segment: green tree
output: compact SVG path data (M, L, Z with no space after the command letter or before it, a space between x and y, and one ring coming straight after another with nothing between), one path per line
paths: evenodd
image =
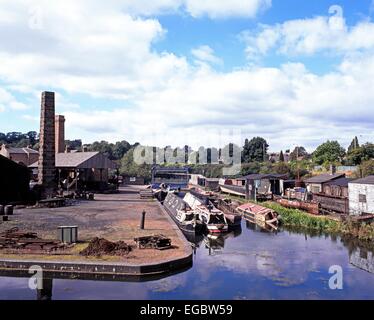
M325 163L330 163L334 162L341 161L345 154L345 151L343 147L336 141L329 141L328 139L328 141L324 143L317 147L317 148L313 154L313 158L314 162L320 165L324 164Z
M291 152L290 156L290 160L292 161L296 161L298 156L300 159L300 157L304 158L308 157L308 153L304 147L302 146L297 146L299 147L295 147L295 149Z
M71 150L79 150L79 152L82 148L82 140L78 139L74 140L65 140L65 145Z
M289 165L283 161L284 162L279 162L273 165L273 172L271 173L281 174L285 174L290 175L291 173L291 169L290 165Z
M347 157L348 164L357 165L361 164L364 161L371 160L369 159L374 159L374 144L372 143L367 143L362 145L362 146L355 149L350 152Z
M370 175L374 175L374 160L372 159L373 160L368 160L363 162L360 166L360 170L362 177L365 177Z
M258 162L252 162L248 163L244 163L242 164L241 175L244 176L251 174L259 173L261 168L261 164Z
M284 155L282 149L280 153L279 160L280 162L284 162L285 160Z
M116 160L115 159L113 156L113 151L114 145L105 141L100 141L102 142L95 141L95 142L89 145L87 145L88 151L92 151L99 152L103 154L112 160Z
M352 140L352 141L349 147L348 148L347 153L349 154L360 147L359 142L357 136Z
M152 165L144 164L138 165L140 164L135 163L134 158L134 147L133 147L125 154L121 160L120 171L121 174L124 175L139 177L144 177L148 183L151 179L151 173Z
M260 137L255 137L250 140L250 142L247 138L243 147L242 156L242 161L245 163L256 161L262 162L266 161L267 156L266 158L268 148L269 146L267 142L264 138Z
M118 160L122 159L125 154L131 149L131 144L128 142L124 140L123 141L117 142L116 143L112 148L112 155L114 159Z

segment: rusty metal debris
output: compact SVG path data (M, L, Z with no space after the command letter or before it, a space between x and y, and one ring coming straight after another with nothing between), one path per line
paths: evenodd
M67 247L59 241L54 240L50 240L38 238L37 233L19 231L19 228L13 228L1 233L0 234L0 250L13 251L26 253L31 252L31 253L40 252L49 252L56 251Z
M166 237L163 235L155 235L151 236L146 236L135 238L134 240L137 244L139 249L144 249L149 248L154 249L163 250L171 248L171 239Z
M83 250L79 254L83 256L96 256L96 257L104 255L121 256L128 255L132 251L132 247L124 242L125 241L112 242L105 239L96 237L89 243L88 247Z

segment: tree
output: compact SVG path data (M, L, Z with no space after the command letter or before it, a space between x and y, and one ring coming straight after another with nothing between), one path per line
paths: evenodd
M148 181L152 180L151 179L151 171L152 165L146 164L142 164L140 165L134 162L134 151L135 147L132 147L123 157L121 160L120 173L124 175L131 176L139 177L143 177Z
M102 141L100 142L96 141L90 145L87 146L88 150L88 151L92 151L99 152L103 154L112 160L115 160L113 156L113 149L114 145L109 143L106 141Z
M357 136L352 140L352 141L349 147L348 148L347 153L349 154L360 147Z
M122 159L125 154L131 149L131 147L130 143L124 140L119 142L118 142L113 146L112 155L114 159L118 160Z
M374 160L367 160L369 161L364 161L360 166L360 170L362 177L365 177L370 175L374 175Z
M329 141L328 139L328 141L324 143L317 147L317 148L313 154L313 159L317 164L321 165L325 163L330 163L334 162L341 161L345 154L345 149L336 141Z
M75 139L77 140L65 140L65 145L71 150L81 150L82 148L82 141L79 139Z
M347 159L348 163L354 165L358 165L365 161L369 160L374 158L374 144L372 143L367 143L353 150L348 154Z
M273 165L273 173L281 174L285 174L290 175L291 171L290 165L284 162L279 162Z
M291 152L290 156L290 160L293 161L299 160L297 158L297 157L301 158L305 158L308 157L308 153L304 147L302 146L298 146Z
M261 164L258 162L252 162L250 163L246 163L242 164L241 175L244 176L251 174L258 173L259 173L261 168Z
M269 145L265 139L261 137L255 137L250 140L250 142L247 138L243 147L242 156L242 161L246 163L248 163L253 161L257 161L262 162L266 161L266 156Z
M29 139L31 145L35 145L38 141L38 133L35 131L31 131L26 134L28 139Z
M279 156L279 162L284 162L285 160L284 155L282 149Z

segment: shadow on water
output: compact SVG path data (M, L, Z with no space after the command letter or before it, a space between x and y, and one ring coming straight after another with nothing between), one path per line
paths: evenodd
M104 299L108 298L121 299L241 299L374 299L374 252L359 241L314 231L294 228L281 228L277 230L260 226L243 219L242 226L224 234L206 234L198 235L184 234L194 250L194 259L193 266L177 273L145 278L110 276L101 277L89 276L72 279L71 275L47 275L42 291L38 291L32 297L40 299L51 299L53 290L53 299L79 299L83 298ZM344 290L330 290L328 286L330 275L329 267L333 265L340 265L344 272ZM18 274L1 271L0 277L14 277L14 291L23 295L26 287L20 288L16 278L29 277L28 273ZM12 290L6 295L7 290L11 290L3 284L1 297L14 297ZM70 290L65 292L66 286Z
M157 274L140 276L134 275L125 275L115 274L111 275L107 274L80 274L68 272L45 272L43 273L41 289L36 289L36 300L51 300L53 289L53 281L56 280L96 281L107 282L116 282L139 283L152 282L161 280L173 276L183 273L192 268L192 263L191 265L175 271ZM29 272L25 270L12 270L0 269L0 277L21 278L30 278L31 276Z

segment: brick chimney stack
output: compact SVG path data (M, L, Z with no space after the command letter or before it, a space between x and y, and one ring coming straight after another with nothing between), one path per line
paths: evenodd
M41 108L40 131L40 140L38 170L38 176L39 184L43 186L43 191L42 198L49 198L53 196L54 189L56 188L55 179L55 170L56 172L55 163L55 96L54 92L43 92L41 98Z
M58 153L64 153L65 151L65 117L62 115L56 115L55 118L55 152Z

